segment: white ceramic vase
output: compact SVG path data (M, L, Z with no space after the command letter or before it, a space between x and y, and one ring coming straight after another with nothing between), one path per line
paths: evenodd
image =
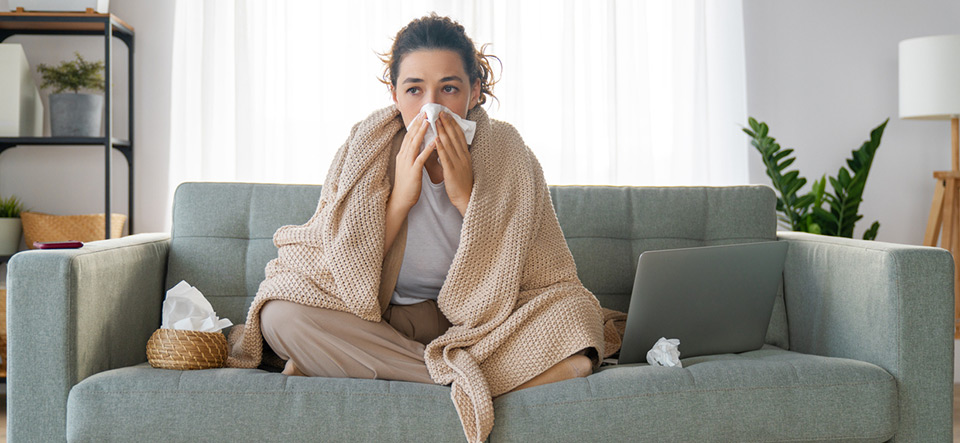
M12 255L17 252L21 241L22 224L20 217L2 217L0 220L0 256Z

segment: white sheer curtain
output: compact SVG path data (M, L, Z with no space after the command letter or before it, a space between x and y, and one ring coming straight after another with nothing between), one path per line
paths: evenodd
M670 185L718 185L746 183L748 143L739 128L747 123L741 0L635 0L579 1L534 0L416 1L373 0L344 2L301 0L178 0L176 10L173 57L170 187L187 180L321 183L334 154L346 138L352 125L375 109L392 104L386 88L376 80L383 68L375 53L387 51L396 32L410 20L435 11L461 22L476 44L491 43L490 50L502 60L502 80L493 90L499 99L486 106L491 117L514 123L540 161L549 184Z

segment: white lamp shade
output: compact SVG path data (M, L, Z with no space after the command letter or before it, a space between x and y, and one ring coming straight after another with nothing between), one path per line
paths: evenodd
M946 35L908 39L899 43L899 110L900 118L919 119L949 119L960 116L960 35Z

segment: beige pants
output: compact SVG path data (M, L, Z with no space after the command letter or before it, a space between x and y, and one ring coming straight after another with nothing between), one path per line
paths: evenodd
M364 378L434 383L429 374L423 357L425 345L445 332L451 324L442 313L433 299L412 305L390 305L383 315L383 321L376 323L364 320L350 313L307 306L280 300L266 302L260 313L262 333L267 343L280 358L293 361L299 370L309 376Z

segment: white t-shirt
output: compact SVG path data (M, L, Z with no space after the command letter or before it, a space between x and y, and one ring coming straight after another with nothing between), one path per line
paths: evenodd
M408 305L422 302L428 299L437 299L458 247L463 219L459 211L450 201L443 181L436 184L431 181L425 166L422 172L422 184L419 199L407 215L407 235L403 258L396 285L391 300L392 304Z

